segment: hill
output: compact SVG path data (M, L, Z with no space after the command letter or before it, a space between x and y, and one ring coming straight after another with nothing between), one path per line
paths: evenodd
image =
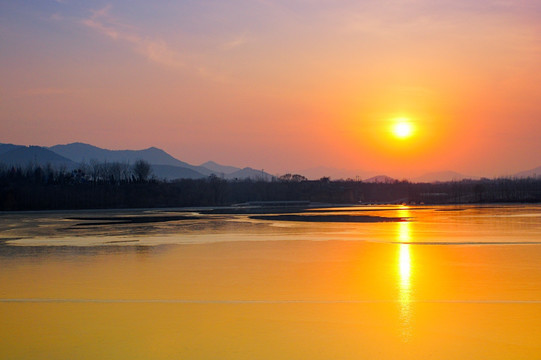
M171 180L184 178L193 179L205 178L210 175L214 175L228 179L249 179L258 180L263 179L270 180L274 177L267 173L247 167L243 169L232 166L225 166L212 161L207 162L200 166L195 166L177 159L160 149L155 147L141 150L110 150L79 142L55 146L48 147L26 146L10 144L0 144L0 162L8 165L23 166L30 164L64 166L71 169L92 161L112 163L116 162L133 164L138 160L144 160L152 165L154 177L164 180Z
M15 149L25 147L21 145L7 144L1 144L0 142L0 154L2 154L10 151Z
M169 181L179 179L197 179L204 178L207 176L188 168L176 166L164 165L152 165L152 175L159 179Z
M396 182L396 179L394 179L386 175L379 175L363 180L363 182L368 183L383 183L387 184Z
M466 179L478 179L478 177L474 177L465 175L457 172L451 171L441 171L437 172L433 172L427 173L419 177L412 179L413 182L422 182L426 183L441 182L456 181L460 181Z
M70 169L74 168L78 165L73 161L43 147L35 146L16 146L8 151L0 154L0 162L12 166L17 166L24 167L31 164L38 165L45 165L50 164L56 167L64 166Z
M261 180L270 181L275 177L261 170L256 170L246 166L246 168L236 171L225 176L226 179L232 179L230 180L239 179L244 179Z
M64 145L57 145L50 147L50 150L73 161L81 163L96 160L100 162L124 162L133 163L140 159L144 160L153 165L164 165L180 167L189 169L197 173L207 176L213 173L211 170L200 166L195 166L179 160L170 155L164 151L155 147L151 147L147 149L139 150L112 150L104 149L91 145L78 142Z
M339 179L356 179L359 177L363 178L372 174L365 171L360 170L356 170L340 169L336 168L319 166L299 171L298 173L303 175L312 180L317 180L323 177L329 177L334 180Z
M208 169L212 171L217 175L221 175L222 174L227 175L235 172L241 170L241 168L239 168L232 166L228 166L219 164L213 161L209 161L200 165L200 167L203 167Z
M541 166L532 169L520 172L515 174L514 177L519 178L529 178L527 177L536 178L540 178L541 176Z

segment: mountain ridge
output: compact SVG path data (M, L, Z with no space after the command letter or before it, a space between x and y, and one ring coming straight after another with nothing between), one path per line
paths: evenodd
M132 163L138 160L144 160L153 165L165 165L186 168L201 174L207 176L214 172L206 168L189 164L175 158L163 150L155 147L151 147L139 150L112 150L100 148L93 145L79 142L62 145L56 145L49 148L53 151L75 162L82 163L92 160L114 162L127 162Z
M256 170L249 167L244 168L229 174L224 177L229 180L242 179L262 180L269 181L275 177L261 170Z
M271 179L275 177L265 172L248 167L242 168L219 164L213 161L208 161L200 165L192 165L176 158L159 148L153 146L145 149L137 150L111 150L80 142L74 142L67 144L60 144L49 147L19 145L8 143L0 143L0 162L9 165L25 166L33 163L57 165L64 166L70 169L93 160L104 162L123 162L132 163L140 159L147 161L153 166L155 174L158 178L169 180L180 178L202 178L213 174L219 177L227 179ZM476 180L480 177L466 175L453 171L444 171L430 172L410 180L414 182L436 182L459 181L467 179ZM343 170L320 166L310 169L314 170L314 174L307 174L308 169L299 173L313 179L329 176L334 179L345 178L357 178L361 176L344 176L356 173L366 176L370 174L369 172L350 170ZM509 176L513 178L541 177L541 166L529 170L521 171ZM395 181L395 179L386 175L377 175L362 181L367 182L384 182ZM337 177L340 172L343 176ZM339 171L332 174L333 171Z
M50 164L54 166L64 166L71 169L77 166L77 163L50 150L44 147L36 146L14 146L11 150L1 153L0 154L0 162L12 166L25 166L33 164L41 164L43 165ZM12 143L7 145L13 145Z
M427 182L429 183L438 182L459 181L467 179L477 180L479 177L465 175L451 170L441 171L429 172L422 175L411 180L414 182Z
M243 169L237 167L224 165L219 164L213 161L208 161L198 166L204 167L212 171L217 175L222 174L227 175Z
M274 177L267 173L247 167L242 169L237 167L222 165L212 161L206 162L212 169L207 168L201 165L196 166L177 159L163 150L153 146L142 150L111 150L80 142L65 144L60 144L49 147L8 144L0 144L0 163L17 166L26 166L30 164L62 166L72 169L95 160L99 162L121 162L133 164L138 160L143 160L151 164L154 176L160 179L168 181L178 179L198 179L213 175L229 179L265 179L269 180Z
M361 170L342 169L338 168L328 167L322 166L318 166L298 171L298 173L312 180L317 180L323 177L329 177L333 180L342 179L349 179L347 178L355 179L362 178L373 175L374 173Z
M514 177L520 178L524 178L531 177L536 178L541 177L541 166L538 166L538 167L528 170L519 172L514 175Z

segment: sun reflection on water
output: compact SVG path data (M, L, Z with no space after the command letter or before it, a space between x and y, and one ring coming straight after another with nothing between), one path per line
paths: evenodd
M411 223L407 221L397 223L398 226L396 240L400 243L398 246L398 283L400 310L400 317L402 329L402 336L405 342L408 340L410 336L411 305L412 285L411 287L412 266L411 245L409 244L411 241ZM409 210L400 210L400 217L409 217Z
M400 244L399 251L399 264L400 282L400 286L401 292L410 292L411 282L411 261L410 246L412 245L406 244Z

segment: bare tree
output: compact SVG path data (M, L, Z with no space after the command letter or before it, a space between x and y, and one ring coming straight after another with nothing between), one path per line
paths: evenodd
M150 176L151 174L151 165L146 161L141 159L136 161L133 167L133 171L137 181L142 182L146 182Z
M97 159L91 159L90 162L90 172L92 180L96 184L101 176L101 163L99 163Z
M120 162L121 174L121 181L123 182L127 182L130 180L131 174L132 173L131 170L130 166L128 162L122 162L121 164Z

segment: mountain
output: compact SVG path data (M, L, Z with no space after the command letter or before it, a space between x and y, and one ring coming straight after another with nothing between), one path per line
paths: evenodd
M520 172L515 174L514 177L519 178L526 178L530 177L537 178L541 177L541 166L532 169Z
M457 172L451 171L442 171L438 172L433 172L427 173L419 177L412 179L413 182L422 183L422 182L427 183L439 182L458 181L466 179L479 179L478 177L474 177L461 174Z
M339 179L349 179L347 178L356 179L359 177L363 177L370 176L370 173L366 172L367 171L356 170L340 169L336 168L320 166L299 171L298 173L306 177L311 180L317 180L323 177L329 177L334 180Z
M397 181L397 180L385 175L377 175L379 176L375 176L368 179L363 180L363 182L370 183L393 183Z
M91 159L95 159L102 162L105 158L104 150L91 145L80 143L71 143L73 144L61 145L56 145L48 148L52 151L73 161L81 163L90 161Z
M0 144L0 162L8 165L25 166L31 164L63 166L69 169L76 168L82 163L88 163L94 160L100 162L124 162L132 164L141 159L146 161L152 165L153 175L160 179L171 180L183 178L195 179L204 178L212 174L229 179L252 179L257 180L261 179L270 180L275 177L267 173L247 167L243 169L231 166L222 165L212 161L207 162L200 166L195 166L179 160L160 149L153 147L141 150L110 150L101 148L88 144L78 142L62 145L56 145L48 148L36 146L26 146L10 144Z
M225 176L226 179L243 179L262 180L269 181L275 177L261 170L257 170L247 167L246 168L236 171Z
M50 147L50 150L73 161L81 163L96 160L100 162L126 162L133 163L140 159L144 160L153 165L166 165L186 168L206 176L212 174L212 170L199 166L195 166L176 159L164 151L154 147L142 150L112 150L104 149L91 145L78 142L64 145L57 145Z
M21 145L7 144L1 144L0 142L0 154L2 154L10 151L15 149L25 147Z
M0 154L0 162L12 166L19 166L24 167L31 164L38 164L43 165L50 164L57 167L60 166L64 166L68 168L74 168L78 165L69 159L59 155L56 153L46 148L37 146L16 146L11 150Z
M226 175L241 170L241 168L233 167L235 166L230 166L222 165L212 161L208 161L200 165L200 167L203 167L212 171L216 174L219 175L223 174Z
M249 168L242 169L230 166L221 165L211 161L205 163L200 166L195 166L179 160L173 157L164 151L154 147L142 150L113 150L103 149L92 145L81 143L71 143L71 144L51 146L50 150L73 161L81 163L92 160L112 162L128 162L133 164L137 160L141 159L146 161L152 165L154 174L157 178L169 180L181 178L202 178L214 174L220 177L223 176L227 179L267 179L269 180L273 178L270 174Z
M179 179L196 179L203 178L207 177L207 176L188 168L176 166L166 165L152 165L153 174L156 178L160 179L164 179L169 181Z

